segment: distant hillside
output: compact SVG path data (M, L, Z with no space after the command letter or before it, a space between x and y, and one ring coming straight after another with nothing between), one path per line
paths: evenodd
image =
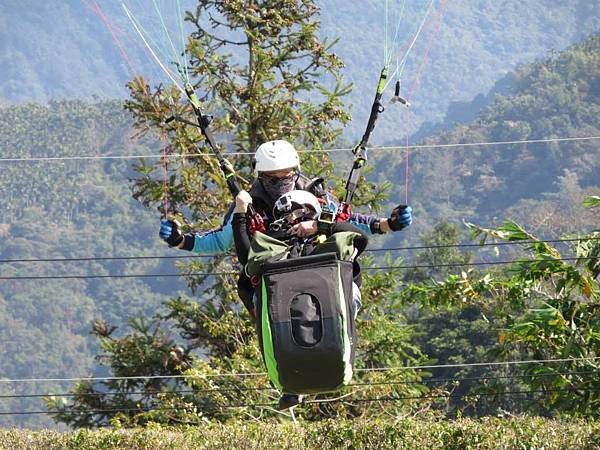
M157 237L158 217L131 198L126 177L131 174L130 162L121 160L75 161L0 162L0 211L0 271L3 277L117 275L163 273L175 272L172 260L158 260L11 262L5 260L51 259L173 254ZM128 317L140 312L153 313L160 304L184 286L174 278L70 278L66 279L16 279L0 281L0 378L41 378L85 376L95 372L95 364L92 355L97 353L95 340L90 336L92 319L106 319L123 330ZM3 158L61 157L104 154L117 155L150 153L149 142L129 140L131 120L117 101L100 103L70 102L51 102L48 106L22 105L0 109L0 147ZM70 387L69 383L11 384L1 383L0 396L62 391ZM30 427L53 423L49 417L43 415L0 416L0 426L26 425ZM26 400L4 399L0 404L0 412L45 409L40 398Z
M598 224L580 205L584 192L600 192L600 140L581 141L423 149L413 151L410 160L410 200L417 208L417 226L410 234L417 234L438 219L475 220L487 225L509 216L524 223L541 234L551 235L589 228ZM600 36L596 35L575 46L544 60L523 66L510 75L510 85L504 87L505 95L497 95L493 103L479 114L476 120L431 137L420 143L431 144L468 143L593 136L600 136ZM379 153L377 174L395 183L395 198L403 198L403 151Z
M600 7L598 2L574 0L559 2L544 0L498 2L490 0L467 0L459 2L450 2L439 33L433 45L413 100L414 132L423 121L436 122L441 120L450 103L469 101L478 94L489 91L495 82L519 63L544 55L550 50L563 48L591 32L600 30ZM122 97L126 95L124 86L131 73L107 30L89 6L90 1L48 2L37 0L9 0L0 4L0 59L3 69L0 85L0 102L45 101L54 98ZM355 120L350 126L345 137L354 139L362 132L383 58L384 22L383 2L379 0L352 1L329 0L316 2L322 7L322 35L340 39L335 49L346 63L345 77L356 85L348 100L353 106ZM148 56L124 16L118 0L98 2L114 23L136 70L153 80L162 79L156 64ZM427 8L428 1L407 2L399 32L400 47L405 47L414 34ZM434 18L432 14L410 56L404 73L403 86L407 89L412 83L430 37ZM405 132L401 113L384 116L372 140L377 144L400 138ZM402 1L390 1L390 17L394 20L400 13ZM194 0L186 0L182 4L189 9L195 4ZM449 116L451 122L458 119Z

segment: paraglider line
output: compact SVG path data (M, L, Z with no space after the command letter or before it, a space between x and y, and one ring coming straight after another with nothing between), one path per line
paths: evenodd
M114 27L106 15L102 10L95 0L92 0L93 6L88 3L88 0L82 0L88 7L95 11L95 12L111 35L113 40L116 45L134 77L138 77L139 75L135 69L127 52L115 32ZM160 138L162 143L162 157L164 172L164 190L163 199L165 215L168 216L169 202L168 164L167 151L167 139L164 130L161 130L161 134ZM156 105L151 101L150 103L158 116L160 113Z
M163 64L154 51L141 31L135 20L126 5L122 2L122 6L135 29L140 37L155 60L178 89L185 95L185 91L179 84L175 79L173 75L169 69Z
M111 35L113 40L115 44L118 48L130 71L133 76L137 76L137 73L125 49L118 38L113 27L104 13L100 7L95 0L91 0L92 4L89 3L88 0L82 0L83 3L89 8L94 11L101 21L105 26Z

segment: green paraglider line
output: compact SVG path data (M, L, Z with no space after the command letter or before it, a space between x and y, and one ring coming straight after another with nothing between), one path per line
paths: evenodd
M152 47L149 43L137 22L133 16L131 12L123 2L122 5L127 15L139 36L140 36L152 56L178 89L184 94L186 94L185 91L175 79L171 72L162 62Z
M177 14L180 19L178 22L180 34L182 48L183 54L183 68L185 75L185 79L189 84L189 75L187 65L187 55L186 44L183 26L183 16L180 2L181 1L177 0L176 4L177 6Z
M396 20L396 27L393 38L391 48L396 48L398 41L398 39L400 28L406 5L406 0L403 0L402 6L398 15L398 17ZM388 57L388 64L392 62L391 61L393 54L393 50Z
M386 88L392 80L396 77L400 79L407 63L408 57L420 35L428 18L435 0L431 0L429 4L425 14L412 40L402 58L397 58L396 68L389 78ZM391 64L392 55L391 54L389 59L388 64ZM401 55L398 53L398 57Z
M189 82L187 78L185 70L181 68L186 66L179 60L179 55L172 40L164 19L156 0L152 0L156 12L160 21L164 36L165 36L170 46L173 53L174 61L178 69L180 75L185 84Z

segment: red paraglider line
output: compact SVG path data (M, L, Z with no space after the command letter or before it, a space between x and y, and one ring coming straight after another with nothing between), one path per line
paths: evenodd
M445 13L448 2L448 0L442 0L439 10L436 17L433 30L431 34L425 51L417 68L417 71L407 97L408 101L412 100L413 95L417 88L420 80L421 73L427 62L430 51L433 45L434 41L438 34L443 17ZM408 204L409 180L409 168L410 146L409 138L411 130L411 118L410 111L407 107L406 126L406 141L405 164L405 203Z
M95 0L91 0L91 4L86 0L81 1L89 8L94 11L109 32L115 44L118 48L130 71L134 77L139 78L139 74L135 69L128 54L117 35L115 29L110 20L104 13ZM167 150L167 145L165 133L162 129L161 131L163 171L163 181L164 187L163 204L165 217L168 217L169 201L168 165ZM153 102L150 102L156 114L160 113Z
M91 0L91 4L86 0L81 1L89 8L94 11L101 21L105 26L111 35L114 42L118 48L130 71L132 75L137 76L138 75L124 47L118 38L115 32L114 28L111 24L108 18L104 13L95 0Z
M410 146L409 137L411 129L411 117L409 108L406 108L406 118L405 122L406 126L405 130L406 138L405 161L404 167L405 183L405 205L408 205L409 191L409 168Z
M422 71L428 60L429 53L438 34L440 27L448 2L448 0L442 0L436 19L432 33L430 36L426 49L418 67L416 74L407 99L410 100L412 97L418 85Z

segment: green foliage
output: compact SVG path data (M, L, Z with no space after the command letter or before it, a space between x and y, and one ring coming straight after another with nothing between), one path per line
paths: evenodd
M423 352L431 357L436 365L470 364L496 359L497 328L501 326L495 305L471 302L476 291L468 278L474 278L473 269L461 265L472 263L473 254L456 247L463 239L463 233L457 225L443 221L421 236L421 244L427 248L420 250L413 259L418 267L406 271L404 277L409 283L399 295L397 309L406 311L409 322L416 330L414 341ZM509 396L500 398L478 397L477 393L487 390L496 381L489 381L484 378L490 375L486 367L466 367L430 368L432 379L450 380L446 382L436 382L433 386L451 397L437 401L435 406L451 417L461 414L478 416L495 413L501 409L517 412L523 410L517 402L513 402ZM480 275L484 287L491 279L491 275ZM496 387L498 391L507 389L509 382ZM495 375L508 375L503 371L496 371Z
M154 426L143 429L90 431L84 429L66 433L43 431L0 431L0 442L6 450L25 448L50 450L59 449L79 450L88 449L203 449L221 448L236 449L314 449L325 448L348 449L362 448L377 449L441 449L445 450L515 448L549 448L561 450L598 448L600 428L597 422L551 420L540 418L515 417L508 419L489 418L481 420L436 421L410 418L399 420L330 420L317 423L283 424L264 424L246 421L228 424L206 423L199 427L165 428Z
M422 282L430 278L437 278L444 277L459 270L462 264L467 264L471 262L472 254L460 252L455 246L461 242L461 231L459 227L447 221L443 220L435 225L431 231L424 233L421 237L421 245L427 247L434 247L420 251L413 260L417 267L406 272L404 278L405 282L412 283Z
M600 207L600 196L588 196L583 203L583 207L584 206L591 209L591 208L595 208Z
M556 247L540 240L513 222L508 221L496 229L487 229L469 224L473 238L482 237L482 242L489 238L522 243L522 248L530 254L530 258L521 258L511 266L504 275L493 277L488 274L482 278L473 272L463 272L462 277L452 276L441 282L434 281L407 288L400 294L403 300L432 306L491 305L502 318L506 328L498 335L500 345L497 352L505 356L516 350L525 358L542 360L567 358L576 360L555 367L547 364L532 364L524 372L523 382L534 390L548 393L535 401L537 408L546 414L599 415L600 400L598 396L597 355L600 345L600 323L598 319L600 292L596 271L598 255L594 253L600 236L597 232L581 237L572 247L573 261L563 257Z

